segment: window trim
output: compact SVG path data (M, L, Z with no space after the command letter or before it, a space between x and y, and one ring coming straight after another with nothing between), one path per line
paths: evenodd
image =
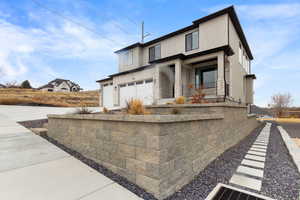
M195 30L195 31L189 33L185 35L185 50L186 52L194 50L199 49L199 30ZM194 32L198 32L198 39L197 37L198 43L197 48L194 48L193 50L193 33L196 33ZM187 38L190 34L191 36L191 48L189 51L187 48Z

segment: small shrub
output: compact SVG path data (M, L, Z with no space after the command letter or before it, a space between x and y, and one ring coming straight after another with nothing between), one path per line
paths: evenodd
M76 109L78 110L75 111L75 114L91 114L92 112L93 111L89 110L89 108L84 106L81 107Z
M139 115L149 114L148 110L147 112L144 106L142 101L138 99L131 99L130 101L126 101L126 111L128 114Z
M105 113L105 114L109 113L109 111L105 106L103 109L103 113Z
M179 110L175 108L173 110L172 108L171 114L176 114L174 115L179 114L181 113L180 110Z
M106 114L114 114L114 112L113 111L108 109L105 107L103 109L103 113Z
M176 98L175 101L176 104L185 104L185 97L181 96L180 96Z
M201 86L200 88L195 88L194 91L195 89L194 93L191 98L191 103L193 104L197 104L204 103L205 101L204 96L205 98L205 93L203 92L203 88L205 87Z

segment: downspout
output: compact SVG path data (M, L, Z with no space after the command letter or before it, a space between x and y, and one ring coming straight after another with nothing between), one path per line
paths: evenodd
M223 99L224 103L226 100L227 90L227 86L225 74L226 74L225 69L226 71L225 63L226 63L225 59L225 55L224 56L224 62L223 64L224 68L223 72L224 70L224 76L223 74L224 80L224 90L225 94L224 95L224 101ZM227 15L227 43L228 47L230 45L229 42L229 15ZM225 54L225 52L223 53Z

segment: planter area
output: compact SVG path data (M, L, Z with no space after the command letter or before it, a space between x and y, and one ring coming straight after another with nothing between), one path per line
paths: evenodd
M88 158L104 166L117 174L124 177L131 182L136 184L159 199L163 199L167 197L180 189L189 182L213 160L221 154L227 149L236 144L259 125L254 116L248 116L246 107L238 105L223 104L199 105L178 105L156 106L148 108L153 114L149 115L103 114L93 114L81 115L77 114L63 115L49 115L48 136L56 140L67 147L76 151ZM169 113L173 109L180 109L181 114L173 115L165 115L162 113Z

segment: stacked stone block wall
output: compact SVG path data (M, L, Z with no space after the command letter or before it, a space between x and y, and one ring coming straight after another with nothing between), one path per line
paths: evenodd
M153 194L159 199L163 199L177 191L183 186L188 183L213 160L230 147L236 144L250 133L258 124L255 118L247 116L247 111L245 107L227 107L209 108L218 112L201 115L194 119L189 118L184 115L172 116L161 116L160 118L149 116L142 120L133 120L144 116L136 116L132 117L128 116L119 117L111 115L102 116L99 118L87 115L78 117L73 115L67 115L63 116L53 115L49 116L49 130L48 135L68 147L101 164L116 173L124 177Z

